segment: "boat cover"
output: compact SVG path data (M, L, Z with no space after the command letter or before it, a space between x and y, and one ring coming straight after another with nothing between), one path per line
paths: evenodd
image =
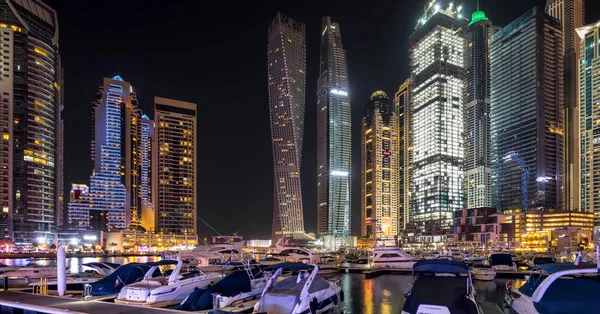
M502 265L513 266L513 263L512 258L510 254L493 254L489 256L490 265L493 266Z
M552 263L550 264L545 264L535 265L532 270L542 270L548 273L555 273L561 271L575 269L578 267L572 263ZM592 269L597 267L597 265L593 263L586 263L579 267L581 269Z
M600 281L585 279L570 279L566 278L562 279L559 278L549 286L540 302L534 304L537 311L541 314L555 314L578 313L595 313L600 307L600 298L597 297L600 290Z
M297 283L297 276L291 276L274 285L272 289L263 295L260 301L258 310L269 313L292 313L294 308L300 301L300 295L307 279L306 278ZM309 293L314 293L318 291L327 289L330 285L326 280L321 277L315 277L309 289Z
M467 274L469 271L469 267L463 262L459 262L450 260L438 259L432 260L421 260L417 262L413 265L413 272L425 272L442 273L463 274Z
M91 283L92 289L92 295L97 296L102 295L115 294L119 293L124 286L141 280L144 276L155 263L132 263L123 265L116 269L113 273L94 283Z
M406 300L402 311L412 314L416 314L420 305L434 305L447 307L451 314L478 314L477 306L467 297L467 277L454 277L423 275L418 278L414 283L409 293L405 296Z
M312 265L303 263L295 262L297 263L291 262L283 262L285 263L281 263L274 265L269 266L263 269L266 271L275 271L280 268L283 268L283 270L291 271L293 272L297 272L301 270L306 270L311 269L314 267Z
M179 309L189 311L199 311L213 308L213 299L212 294L217 293L226 296L234 296L244 292L251 292L250 279L245 270L240 270L232 273L211 287L209 287L205 290L197 289L180 305ZM262 273L258 270L253 270L253 275L255 278L262 277Z
M121 264L106 262L92 262L90 263L85 263L81 265L86 266L87 266L94 269L98 268L103 270L107 270L116 269L121 266Z

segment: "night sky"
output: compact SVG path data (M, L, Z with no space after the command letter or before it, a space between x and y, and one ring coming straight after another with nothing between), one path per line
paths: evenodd
M360 233L360 122L365 104L374 90L382 89L391 97L409 74L408 40L427 0L375 0L317 1L313 0L229 1L157 1L153 0L55 1L46 0L48 4L57 10L60 28L60 50L65 71L65 190L67 197L72 183L89 183L92 166L90 159L91 107L103 78L119 74L133 85L145 113L152 117L153 96L158 96L198 103L198 216L224 235L238 231L247 238L270 238L271 232L273 201L272 188L273 178L268 101L266 52L268 26L277 11L307 24L307 77L305 134L302 170L305 228L307 232L316 232L316 97L321 17L327 15L340 24L343 42L347 53L353 111L353 174L352 227L354 236ZM537 4L542 8L546 0L481 0L481 8L495 25L504 26ZM600 0L586 0L586 24L600 20ZM475 8L475 0L462 2L464 13L469 16ZM199 221L198 232L202 237L215 234Z

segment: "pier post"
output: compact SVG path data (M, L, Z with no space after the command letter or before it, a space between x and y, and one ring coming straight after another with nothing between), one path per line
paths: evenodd
M62 246L58 248L57 255L57 291L59 296L63 296L65 294L66 288L66 253L64 247L62 247Z

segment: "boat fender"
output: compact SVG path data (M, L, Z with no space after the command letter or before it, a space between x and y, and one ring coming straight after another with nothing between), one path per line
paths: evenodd
M318 301L316 297L314 297L310 303L309 305L310 309L310 313L312 314L316 314L317 312L319 302Z
M340 290L340 301L343 302L344 302L344 291L342 290Z

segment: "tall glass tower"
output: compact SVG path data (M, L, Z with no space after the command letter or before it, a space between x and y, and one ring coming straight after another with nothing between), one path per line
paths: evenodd
M62 72L58 50L58 22L56 12L40 0L6 0L0 2L0 38L2 42L0 53L2 57L0 88L0 134L0 216L0 238L11 238L15 243L32 244L43 244L53 237L57 222L57 212L62 212L62 123L61 119L62 101Z
M398 116L392 103L384 91L379 90L373 93L365 109L365 113L362 120L361 141L361 204L362 236L373 238L391 238L398 235L398 202L399 182L398 177L399 166L398 141L399 129Z
M137 97L130 84L117 75L112 78L104 78L104 84L98 88L98 98L93 104L93 128L91 145L92 157L94 164L93 172L90 178L90 188L89 192L91 209L107 212L108 227L109 231L115 229L124 229L130 226L133 217L137 217L138 209L139 176L138 143L138 125L140 118L140 112Z
M496 205L499 210L563 210L563 198L563 61L562 32L560 24L554 19L536 8L533 8L493 35L491 51L491 105L492 173L495 184Z
M466 38L467 21L460 16L460 7L455 9L451 5L445 9L435 6L432 16L423 18L415 32L410 37L411 78L413 82L412 105L414 132L414 205L410 221L413 237L407 240L417 242L432 242L439 243L445 240L445 236L451 232L452 218L454 211L464 208L463 197L464 160L463 119L464 89L465 82Z
M546 13L560 21L563 35L564 73L564 176L564 196L565 208L568 210L581 210L581 169L580 156L581 154L579 124L580 120L579 116L580 112L577 95L579 91L578 84L578 62L580 58L579 43L579 37L575 29L582 27L584 22L584 0L547 0L546 9Z
M465 141L465 167L467 208L484 207L492 207L491 156L490 115L490 47L491 37L497 30L488 19L483 12L478 10L472 14L472 18L467 31L467 88L464 109Z
M305 107L306 53L306 35L305 24L292 20L278 12L268 29L268 45L267 49L268 63L268 86L274 169L274 205L272 235L274 239L293 236L304 236L304 227L300 173L302 155Z
M413 137L413 123L411 99L411 88L412 82L410 78L401 85L394 98L394 108L395 112L398 117L398 122L399 126L398 133L399 138L398 142L399 148L398 152L399 156L398 165L399 169L398 176L399 180L398 205L398 215L399 219L398 226L398 230L406 230L410 217L410 207L412 203L413 191L413 152L414 148Z
M317 89L317 158L318 162L317 179L317 230L319 236L350 237L351 171L351 110L346 55L342 43L340 26L336 23L332 23L330 17L323 17L322 28L320 66L320 73Z
M580 78L580 115L581 119L580 123L581 137L581 167L582 207L583 211L595 213L595 239L597 239L600 232L600 204L598 195L600 194L600 164L596 161L600 160L600 126L597 122L600 118L600 112L597 108L597 104L600 102L600 20L597 23L576 29L581 39L580 46L579 74Z

